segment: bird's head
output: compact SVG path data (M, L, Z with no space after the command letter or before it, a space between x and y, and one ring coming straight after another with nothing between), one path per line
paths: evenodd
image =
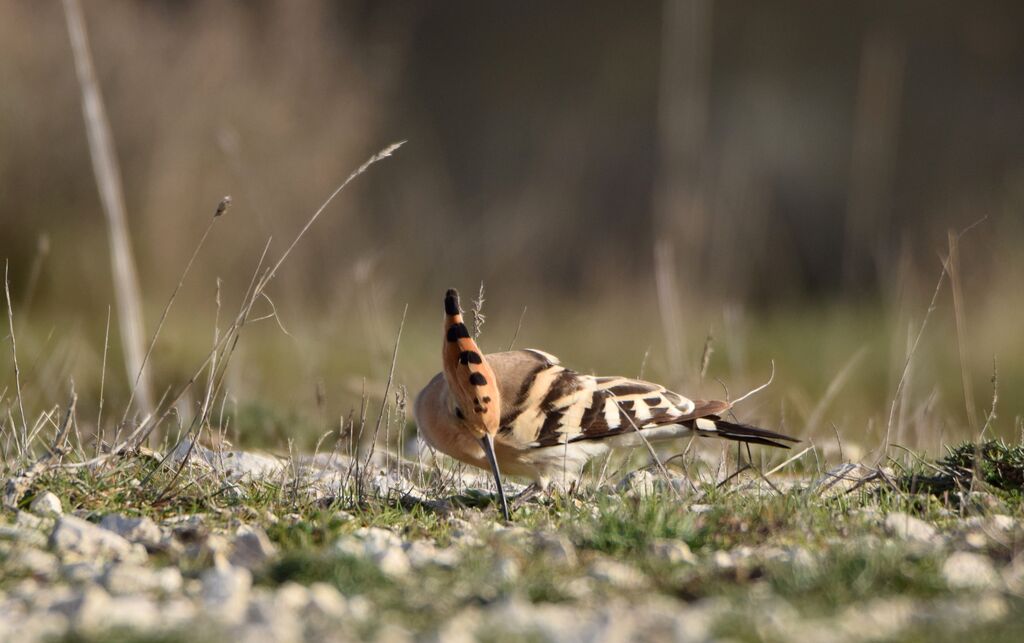
M492 469L496 484L503 514L506 520L510 518L494 448L494 437L500 428L501 400L496 376L479 347L470 334L464 322L458 292L454 289L448 289L444 299L444 339L442 355L446 382L454 402L458 425L470 433L480 444Z

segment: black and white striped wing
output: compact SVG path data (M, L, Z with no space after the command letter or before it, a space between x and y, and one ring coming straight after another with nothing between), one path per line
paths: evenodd
M583 439L596 439L629 431L684 422L697 417L722 412L728 405L722 402L695 402L654 383L619 377L598 377L581 374L563 367L552 357L527 376L521 384L518 397L510 401L503 415L499 434L520 444L539 447L550 446Z

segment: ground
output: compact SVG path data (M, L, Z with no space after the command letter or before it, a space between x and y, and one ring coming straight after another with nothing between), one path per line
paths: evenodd
M401 463L377 452L358 462L338 454L287 460L232 451L211 451L197 445L182 468L183 448L164 459L152 451L107 459L85 466L51 466L4 512L0 535L0 637L4 640L315 640L605 640L872 641L1017 640L1024 623L1024 522L1012 468L1002 471L978 449L961 448L942 461L901 470L845 465L821 471L738 472L730 460L687 479L680 469L640 468L527 504L505 525L493 507L487 479L458 467ZM1004 447L997 455L1020 455L1021 447Z

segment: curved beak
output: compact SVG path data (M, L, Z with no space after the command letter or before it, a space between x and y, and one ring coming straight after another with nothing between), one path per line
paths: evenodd
M495 481L502 512L505 521L510 521L511 517L504 492L497 460L494 452L493 439L490 434L486 434L479 440L490 464Z

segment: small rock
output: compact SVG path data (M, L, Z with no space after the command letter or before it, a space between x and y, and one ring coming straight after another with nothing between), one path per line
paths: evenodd
M205 522L205 517L201 514L192 514L188 515L176 516L163 521L163 524L172 529L175 535L179 540L186 541L196 540L205 536L208 531Z
M600 582L609 584L621 589L635 589L645 585L644 575L633 567L610 559L598 559L591 564L588 572L590 577Z
M8 573L15 572L24 573L43 580L51 580L57 575L59 564L57 557L51 553L34 548L26 547L16 547L6 557L4 571Z
M348 522L354 519L354 515L349 512L342 510L338 510L332 514L332 521L338 523L343 523Z
M264 530L260 527L242 526L238 530L232 545L230 561L233 565L244 567L250 570L255 570L261 567L276 555L277 551Z
M956 589L988 589L998 586L1000 582L1000 577L987 557L974 553L961 551L953 553L945 562L942 567L943 576L950 587Z
M39 516L46 516L55 517L63 514L63 510L61 501L53 492L46 491L36 496L31 503L29 508L31 512Z
M979 531L970 531L965 536L965 541L968 546L974 549L982 549L988 544L988 539L984 533Z
M1004 582L1009 590L1019 595L1024 594L1024 554L1018 554L1009 564L1004 567L1001 573Z
M49 539L50 547L63 557L76 557L93 560L97 558L109 558L117 560L146 560L145 549L135 547L127 540L113 532L102 528L75 516L65 515L58 519Z
M404 549L412 567L418 569L432 565L450 569L455 567L460 559L459 552L454 547L444 548L439 548L427 541L419 540L406 543Z
M639 496L646 496L653 495L658 490L658 481L655 475L644 469L640 469L628 473L616 486L616 491L630 495Z
M452 541L462 546L475 546L480 544L480 540L477 534L477 531L473 524L465 520L458 518L453 518L450 520L451 530L450 536Z
M385 529L372 527L358 529L352 536L340 538L334 546L337 551L350 556L368 558L378 565L383 572L391 576L400 576L410 572L411 564L409 558L403 549L402 540L395 534Z
M332 619L343 619L349 611L347 601L335 587L326 583L318 582L310 585L308 592L308 608L316 614Z
M108 610L111 600L110 596L101 588L95 585L88 585L68 600L55 603L51 609L67 616L76 628L84 630L97 630L105 625L109 617Z
M361 536L365 554L376 563L385 574L392 576L400 576L409 572L411 568L409 559L402 547L402 541L397 535L387 530L378 528L367 528L356 531L357 536Z
M520 575L520 566L516 559L506 556L499 555L494 559L494 563L492 569L492 576L500 582L511 583L517 580Z
M292 581L288 581L279 586L275 594L275 599L281 608L294 612L300 612L305 609L309 602L309 590L304 586Z
M536 551L544 557L551 564L566 566L575 566L577 558L575 547L569 539L562 535L538 532L534 535L534 544Z
M99 526L112 532L131 542L141 544L151 551L159 549L164 541L164 536L160 528L149 517L130 517L118 514L108 514L103 517Z
M5 541L22 545L28 547L45 547L47 542L45 536L34 528L26 528L16 525L15 526L4 524L0 526L0 543Z
M882 479L879 475L879 471L858 463L847 462L839 465L828 471L820 478L810 484L809 490L825 497L834 497L845 494L854 489L860 488L870 483L876 484Z
M14 525L18 528L31 531L46 532L51 531L55 523L55 516L43 516L24 511L18 511L16 517Z
M301 640L302 625L296 613L290 610L279 609L279 605L273 592L264 588L255 588L248 604L246 619L242 632L239 638L243 641L261 641L266 640L284 643Z
M163 626L167 628L180 628L189 625L194 625L197 613L196 605L190 600L186 598L173 596L160 602L160 615Z
M99 582L103 574L104 567L100 559L93 560L80 560L76 562L72 562L64 563L61 567L61 575L63 579L69 583L76 584L93 584Z
M213 567L201 574L202 588L202 601L207 612L212 616L228 623L239 623L245 615L252 582L252 576L248 569L232 566L223 556L217 555Z
M712 554L711 559L712 564L717 568L723 570L728 570L736 567L736 563L733 557L727 552L723 550L717 550Z
M158 570L134 564L116 564L109 566L103 576L103 584L110 593L115 596L120 596L154 592L168 595L180 592L183 581L180 571L175 567L168 567Z
M686 543L680 540L664 539L656 539L650 543L649 551L652 556L670 563L677 564L681 563L690 564L695 564L698 560Z
M512 547L521 548L525 547L532 537L532 533L526 528L514 525L504 525L498 524L494 526L493 537L499 543Z
M990 517L990 523L993 528L1000 531L1007 532L1013 531L1015 529L1017 522L1013 517L1003 514L995 514Z
M102 628L121 628L142 631L150 630L157 626L161 618L161 611L153 600L145 596L136 595L134 596L121 596L108 600L104 608L105 617L102 623Z
M936 544L937 534L935 527L924 521L905 513L897 512L888 515L885 520L884 525L887 532L891 535L901 539L924 544L932 545Z

